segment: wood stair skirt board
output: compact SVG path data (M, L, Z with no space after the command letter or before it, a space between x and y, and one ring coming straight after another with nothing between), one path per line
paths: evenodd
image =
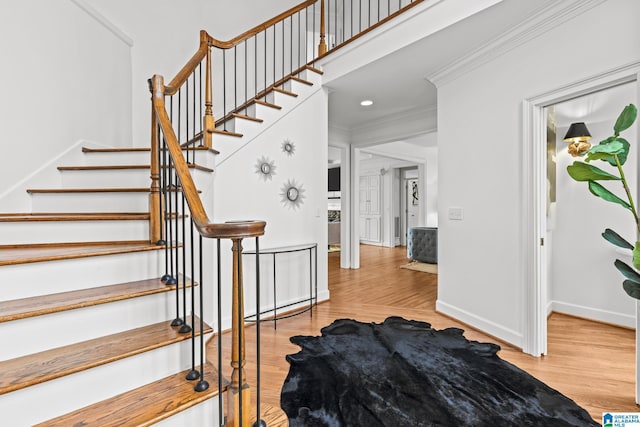
M188 371L184 371L130 391L56 418L36 425L36 427L91 426L100 427L149 426L218 395L218 374L214 367L207 363L205 367L205 378L210 384L208 389L202 392L193 391L194 382L185 381L185 376Z
M177 332L177 328L171 327L171 320L131 330L102 337L0 362L0 395L8 393L58 378L76 373L142 353L190 339L191 333L181 334ZM204 334L212 332L212 328L205 324ZM199 319L196 318L196 334L199 335Z
M155 278L111 285L25 298L7 301L0 301L0 323L87 307L160 293L173 292L177 286L164 284L159 278ZM182 289L185 283L188 289L192 286L191 280L180 277L179 284ZM195 282L194 286L199 285Z
M147 241L119 241L117 242L93 242L46 244L10 245L0 245L0 266L7 265L13 265L39 262L54 261L99 256L149 251L164 250L166 246L162 245L151 244Z

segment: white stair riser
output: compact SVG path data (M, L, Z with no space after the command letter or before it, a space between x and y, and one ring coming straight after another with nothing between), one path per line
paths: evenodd
M144 240L149 238L149 231L148 220L125 220L121 221L111 220L102 220L100 221L50 221L34 222L36 221L10 223L4 222L0 223L0 244L47 243L74 242L99 241L126 240Z
M276 91L272 91L266 95L265 101L281 106L283 108L280 111L284 113L297 104L297 97L296 97Z
M307 70L303 70L297 75L302 79L308 81L314 84L315 85L320 85L322 82L322 76L319 74L315 72Z
M6 286L0 286L0 300L4 301L33 296L49 294L139 280L162 276L164 269L164 250L154 250L141 252L64 260L2 266L0 270L0 282Z
M84 153L82 165L121 165L144 164L150 164L150 152L90 152L88 153Z
M80 171L76 170L68 171L61 171L62 179L62 188L119 188L136 187L141 188L146 187L150 187L151 183L150 174L150 169L126 169L122 170L86 170ZM191 168L190 171L195 180L202 179L206 179L210 172L200 170ZM202 160L206 161L205 156L200 156L198 161ZM190 163L194 160L190 158Z
M191 344L189 340L164 347L40 384L0 396L0 410L3 425L15 427L28 426L50 419L152 382L191 367Z
M115 169L113 170L67 170L61 171L62 179L62 188L86 188L90 187L95 188L126 187L149 187L151 183L150 174L150 169L127 169L119 170Z
M250 137L254 135L260 131L264 123L251 120L240 118L232 118L226 121L226 127L223 125L218 126L218 130L226 130L226 131L239 133L246 137Z
M265 124L271 123L278 118L281 110L276 108L270 107L260 104L253 104L249 107L247 115L265 120L264 121Z
M138 192L131 193L44 193L32 194L32 206L34 212L148 212L148 193Z
M160 427L211 426L223 425L219 421L218 415L219 411L219 405L218 401L219 397L214 397L170 417L158 423L154 424L155 427ZM212 384L211 387L217 387L217 385Z
M0 323L0 342L12 344L0 347L0 360L6 360L66 345L120 332L171 319L176 318L175 290L167 293L158 294L72 310L41 316ZM190 289L186 289L188 293L187 302L188 323L191 324L190 311ZM180 291L180 310L182 310L182 291Z

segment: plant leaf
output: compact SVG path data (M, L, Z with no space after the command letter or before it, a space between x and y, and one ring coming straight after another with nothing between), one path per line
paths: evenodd
M569 174L574 180L579 181L586 181L609 180L620 180L620 178L616 176L604 171L598 167L582 162L578 161L574 161L572 165L567 166L567 170Z
M635 270L627 264L617 258L614 263L615 267L628 279L640 284L640 274Z
M634 122L637 116L637 107L633 104L628 104L623 110L619 116L614 126L614 131L617 136L621 132L629 128Z
M630 280L625 280L623 283L623 288L627 294L633 298L638 299L640 299L640 283L635 282Z
M633 251L633 264L636 269L640 269L640 242L636 241L635 247Z
M614 154L617 154L620 165L624 165L627 159L630 147L630 143L626 139L622 138L611 137L606 140L602 141L597 147L601 145L605 146L613 144L622 144L622 149ZM588 158L587 161L598 159L605 161L612 165L612 166L617 167L615 159L612 154L611 156L605 154L594 154L593 158Z
M625 201L621 199L617 196L598 183L593 181L589 181L589 189L591 193L605 200L610 202L619 204L627 209L631 210L631 206Z
M602 234L603 238L604 238L611 243L616 246L626 249L634 249L634 246L632 245L626 240L617 233L611 229L607 228Z
M586 162L589 162L593 160L605 160L603 161L613 162L613 165L616 166L615 160L612 156L617 155L619 156L625 153L625 147L621 141L615 139L611 141L606 140L601 142L601 143L590 148L585 159Z

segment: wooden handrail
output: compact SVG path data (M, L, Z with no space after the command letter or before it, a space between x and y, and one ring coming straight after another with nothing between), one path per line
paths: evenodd
M178 176L194 223L198 231L203 237L212 238L243 238L260 236L264 235L265 221L246 221L215 223L209 219L201 201L185 160L178 140L165 107L164 99L166 90L162 76L154 75L151 81L153 106L158 123L162 130Z
M209 36L205 30L200 30L200 44L198 49L192 57L182 68L178 73L165 88L165 95L174 95L185 82L206 56L208 51L208 41Z
M308 0L292 8L263 23L258 25L242 34L227 41L220 41L208 35L208 41L211 46L217 47L223 49L227 49L231 48L261 32L281 21L310 6L317 2L319 0Z

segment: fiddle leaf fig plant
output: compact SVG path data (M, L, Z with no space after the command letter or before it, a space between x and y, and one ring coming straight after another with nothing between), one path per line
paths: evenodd
M622 111L613 127L614 134L589 149L586 153L585 161L576 161L567 167L568 174L575 180L581 182L587 182L589 191L594 195L606 201L617 204L630 211L634 218L636 231L635 246L613 230L608 228L602 233L603 238L615 246L631 250L633 255L633 267L618 259L615 260L614 265L625 278L623 282L623 288L628 295L636 299L640 299L640 240L640 223L637 210L623 168L629 154L630 144L626 139L620 137L620 133L632 126L637 117L637 107L633 104L629 104ZM625 191L626 200L618 196L608 189L602 183L607 181L615 181L619 181ZM598 160L605 162L617 169L617 174L607 172L590 163ZM608 185L615 185L610 182Z

